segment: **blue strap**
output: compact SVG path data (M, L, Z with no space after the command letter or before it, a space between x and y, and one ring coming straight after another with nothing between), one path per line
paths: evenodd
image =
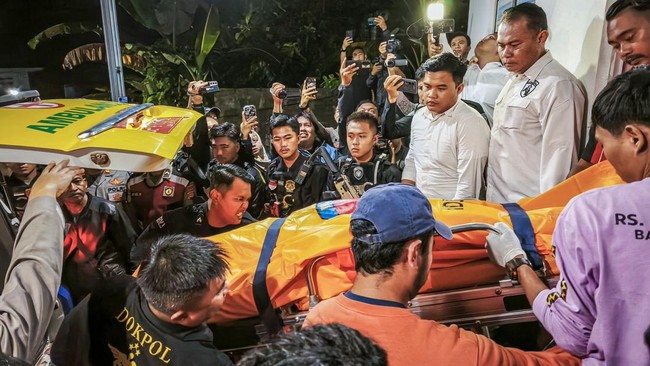
M527 213L516 203L506 203L503 206L508 212L513 225L513 229L520 241L523 250L525 251L535 270L543 268L543 262L541 257L539 254L535 245L535 236L531 221Z
M267 330L271 335L276 334L281 330L284 325L281 317L276 312L272 305L266 282L267 269L273 252L276 245L280 229L286 219L282 218L277 220L272 223L267 232L265 237L253 281L253 293L254 299L259 315Z
M69 314L73 307L74 307L74 303L71 295L69 291L65 286L61 285L58 290L57 296L62 306L65 315Z

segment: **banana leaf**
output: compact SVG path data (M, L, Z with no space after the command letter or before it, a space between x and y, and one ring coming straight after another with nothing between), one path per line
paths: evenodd
M85 22L76 22L74 23L61 23L50 27L39 33L34 37L28 41L28 45L31 49L35 49L39 43L45 40L51 39L57 36L61 35L80 34L92 32L100 36L103 34L103 30L99 25Z
M197 68L199 73L202 73L205 59L216 43L221 33L221 28L218 9L215 6L211 5L208 11L202 26L202 29L198 32L195 44L195 56Z
M71 69L80 64L86 62L105 62L106 51L104 43L91 43L74 48L65 55L62 65L64 69ZM146 65L145 59L141 56L135 53L124 52L123 49L122 60L123 65L138 70L143 69Z

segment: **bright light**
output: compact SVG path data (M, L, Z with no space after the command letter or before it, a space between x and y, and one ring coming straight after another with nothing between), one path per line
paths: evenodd
M432 22L435 21L444 19L444 4L442 3L437 2L435 3L431 3L428 5L427 12L427 16L428 20Z
M19 93L18 89L9 89L8 92L9 95L15 96L19 94Z

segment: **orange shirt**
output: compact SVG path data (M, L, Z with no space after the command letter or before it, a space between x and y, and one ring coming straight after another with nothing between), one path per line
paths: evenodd
M353 328L372 339L387 352L389 365L448 365L459 366L496 365L500 366L513 365L580 365L580 360L557 347L547 352L525 352L518 349L504 347L487 338L459 328L455 325L448 327L429 320L422 319L406 308L387 305L377 305L350 299L342 294L334 298L323 301L310 311L302 327L308 327L316 324L339 323Z

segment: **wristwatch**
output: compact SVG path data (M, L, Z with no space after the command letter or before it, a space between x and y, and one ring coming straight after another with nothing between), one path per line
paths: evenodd
M506 262L505 267L508 272L508 276L513 280L518 280L517 271L518 267L523 265L527 265L532 268L532 265L528 259L525 256L519 255L510 260L511 261Z

